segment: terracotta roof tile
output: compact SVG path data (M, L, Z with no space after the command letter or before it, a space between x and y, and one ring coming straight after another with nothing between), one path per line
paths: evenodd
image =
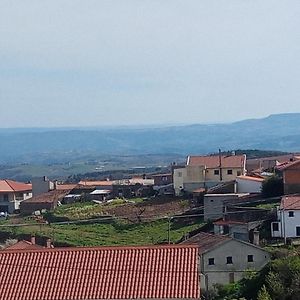
M292 196L286 196L282 197L280 207L280 209L289 210L300 210L300 195L296 195Z
M71 191L69 190L52 190L52 191L35 196L25 200L21 202L24 203L44 203L46 202L51 203L56 202L64 198L64 196L68 194Z
M40 249L44 248L43 246L35 244L33 244L30 242L25 240L21 240L14 244L9 246L2 250L5 250L3 251L14 250L27 250Z
M175 246L145 247L107 247L51 249L19 251L0 251L0 266L1 270L0 277L0 300L37 300L46 299L56 300L127 299L163 299L172 298L191 299L200 298L200 287L198 265L198 246L177 245Z
M56 190L69 190L69 191L74 189L79 185L75 184L60 184L56 185Z
M0 180L0 192L15 192L30 191L32 190L32 186L31 184L27 184L10 180Z
M79 185L88 186L106 186L113 185L113 181L93 181L83 180L79 182Z
M210 156L189 156L187 161L187 165L196 166L206 166L206 168L218 168L220 164L219 157L218 155L212 155ZM238 155L226 156L222 155L221 158L221 164L223 168L244 168L246 159L246 155Z
M231 238L227 236L220 235L216 235L204 232L201 232L184 241L180 244L197 244L199 248L200 253L203 253L208 251L223 243L228 241L232 239Z

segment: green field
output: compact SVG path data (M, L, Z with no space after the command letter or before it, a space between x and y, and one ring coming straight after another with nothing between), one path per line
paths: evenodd
M55 244L60 245L64 244L76 246L119 245L146 245L164 243L168 242L168 227L169 229L168 219L149 222L134 224L121 221L114 221L107 223L56 225L38 225L14 227L1 227L0 231L10 233L10 237L19 237L32 234L39 236L52 238ZM187 224L175 222L170 222L170 241L174 243L187 233L203 225L202 221L197 221Z

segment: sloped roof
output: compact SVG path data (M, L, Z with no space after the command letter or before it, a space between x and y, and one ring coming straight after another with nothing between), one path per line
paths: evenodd
M208 251L214 248L219 245L231 240L231 238L227 236L220 235L216 235L204 232L201 232L197 234L182 242L181 244L197 244L199 248L200 253L203 253Z
M284 171L284 170L292 168L299 165L300 164L300 160L298 160L296 161L284 163L280 165L279 165L275 168L280 171Z
M187 163L187 165L192 166L204 166L207 168L218 168L220 165L220 160L218 155L212 155L210 156L188 156ZM245 164L246 159L246 155L236 155L228 156L222 155L221 158L221 166L224 168L243 168Z
M55 190L69 190L69 191L74 189L79 185L77 184L57 184L55 188L57 189Z
M40 249L44 248L44 247L40 245L34 244L32 242L24 240L21 240L16 243L5 248L4 251L13 250L27 250Z
M88 186L108 186L113 184L113 181L93 181L85 180L81 180L79 183L79 185Z
M32 190L32 186L31 184L27 184L10 180L0 180L0 192L15 192L30 191Z
M22 204L27 203L51 203L56 202L64 198L64 196L68 194L71 191L69 190L52 190L52 191L35 196L26 200L22 201Z
M265 179L261 177L248 176L240 175L242 176L237 176L237 179L246 180L259 182L263 182Z
M45 299L57 300L128 299L163 299L172 298L191 299L200 298L200 287L198 265L198 247L185 245L170 246L136 247L102 247L80 248L59 248L38 250L16 251L0 251L0 300L38 300Z
M290 196L286 196L282 197L280 207L280 209L289 210L300 210L300 195L294 195Z

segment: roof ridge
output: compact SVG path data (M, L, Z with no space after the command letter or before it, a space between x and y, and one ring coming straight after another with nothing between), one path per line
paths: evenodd
M11 180L5 179L4 181L6 182L13 191L15 191L15 190L10 183Z
M180 249L189 248L193 249L198 248L196 245L192 244L174 244L170 245L152 245L146 246L148 245L142 246L99 246L77 247L69 247L53 248L33 249L29 249L25 251L36 252L56 252L89 251L102 251L123 250L145 250L150 249L148 250L159 249ZM6 253L11 252L15 253L18 252L22 252L25 250L16 249L12 249L5 252ZM1 256L2 252L0 252Z

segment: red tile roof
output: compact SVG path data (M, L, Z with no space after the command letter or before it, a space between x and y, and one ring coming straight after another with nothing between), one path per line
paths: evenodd
M57 184L55 188L57 189L55 190L69 190L69 191L74 189L79 185L75 184Z
M0 180L0 192L21 192L30 191L32 190L32 186L31 184L27 184L10 180Z
M52 191L35 196L26 200L22 201L22 204L27 203L51 203L59 201L63 199L70 191L71 190L52 190Z
M199 248L200 253L203 253L208 251L230 240L231 240L231 238L227 236L220 235L216 235L204 232L201 232L184 241L180 244L197 244Z
M243 225L247 224L248 223L244 222L229 220L218 220L214 222L213 223L213 224L218 225Z
M0 300L39 300L46 299L57 300L128 299L163 299L172 298L191 299L200 298L200 286L198 266L198 247L185 245L170 246L136 247L103 247L81 248L60 248L38 250L14 251L0 251Z
M27 250L40 249L44 248L43 246L31 243L31 242L25 240L21 240L14 244L9 246L4 249L5 251L12 250Z
M219 156L217 155L212 155L210 156L189 156L187 160L187 165L194 166L204 166L207 168L218 168L220 165ZM221 158L221 166L224 168L244 168L246 159L246 155L238 155L226 156L222 155Z
M285 171L283 170L289 169L293 167L298 166L300 164L300 160L298 160L296 161L283 163L283 164L276 166L276 169L280 171Z
M287 210L300 210L300 195L296 195L292 196L286 196L282 197L280 207L280 209Z
M79 185L88 186L106 186L113 185L113 181L95 181L81 180L79 183Z

